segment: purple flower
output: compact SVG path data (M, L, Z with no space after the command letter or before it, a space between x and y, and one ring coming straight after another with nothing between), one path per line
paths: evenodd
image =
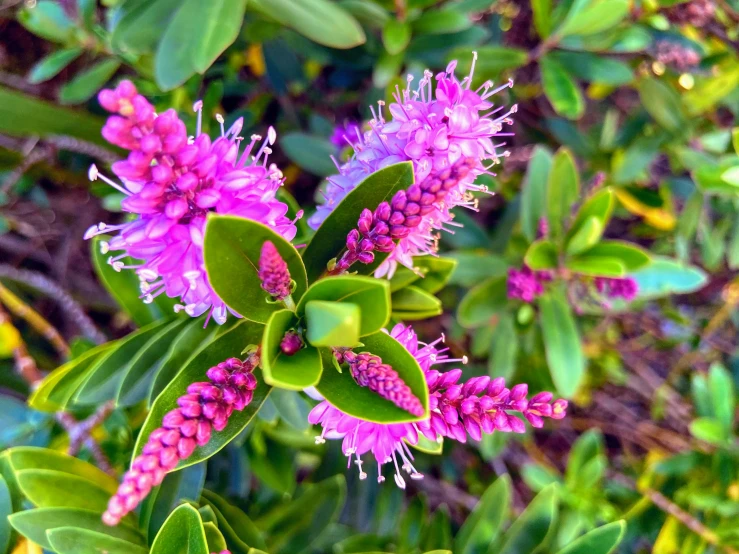
M476 377L460 384L461 370L456 369L443 373L431 368L436 364L467 360L449 359L446 348L436 349L443 337L430 344L420 343L412 328L399 324L390 333L415 357L424 372L430 391L430 417L425 421L401 424L378 424L348 415L324 400L311 411L308 418L311 423L322 426L322 434L315 439L317 443L341 439L343 453L358 466L360 479L367 478L361 456L371 451L378 465L378 482L383 482L382 466L392 462L395 469L394 479L399 488L405 488L406 482L401 472L401 468L413 479L423 478L413 465L413 456L409 447L418 443L419 433L434 441L446 437L463 442L467 441L467 435L478 441L484 433L501 432L524 432L525 423L514 414L522 415L533 427L542 427L544 418L561 419L566 415L567 400L552 401L554 395L544 391L527 400L528 385L518 385L509 390L502 379L492 380L488 377Z
M287 265L271 241L265 241L262 247L259 263L259 269L258 276L262 282L261 287L277 301L281 301L291 295L291 277Z
M338 147L340 149L352 144L352 141L357 140L361 140L361 130L359 124L353 121L348 121L344 124L335 126L331 137L330 138L331 143Z
M178 399L178 407L165 415L161 427L151 433L141 455L134 460L129 471L125 475L117 493L110 499L107 510L102 517L105 524L115 526L147 496L153 487L159 485L167 473L175 468L180 460L188 458L198 446L205 446L209 441L213 431L223 431L233 411L241 411L251 402L257 382L252 372L259 362L259 353L255 352L243 362L235 358L229 359L207 370L208 382L199 382L189 385L186 394Z
M353 146L355 154L340 170L339 174L329 178L323 194L326 200L308 222L316 229L343 198L370 174L391 164L409 160L413 162L416 187L425 187L421 192L435 195L428 203L409 200L423 207L423 212L412 213L398 207L402 199L390 207L390 215L396 213L403 216L404 231L390 235L391 241L376 242L374 237L349 237L363 246L351 261L366 263L373 257L372 249L391 253L375 272L377 276L391 276L399 263L412 268L414 256L436 252L437 232L454 224L451 209L457 206L476 208L476 201L469 193L488 189L473 183L478 175L490 172L490 168L508 153L497 153L502 144L496 144L493 139L511 134L501 132L504 124L512 123L509 116L516 111L516 106L506 111L504 106L495 107L487 100L498 91L512 86L512 81L494 89L491 81L476 90L470 89L474 69L459 82L454 74L456 62L451 62L445 71L434 76L428 69L415 90L411 89L412 76L408 78L408 87L403 90L397 89L394 102L389 106L390 120L386 120L381 101L378 112L369 124L370 128ZM426 189L449 179L447 173L454 168L460 171L440 196ZM363 220L372 222L371 218L363 215ZM389 236L379 231L378 237ZM380 217L383 222L398 226ZM486 167L484 160L492 160ZM414 196L409 189L407 196ZM362 245L364 239L371 241Z
M103 252L117 252L107 260L116 271L129 268L135 269L140 279L144 302L150 302L161 293L183 301L175 308L195 317L207 311L220 324L226 321L228 308L209 285L203 261L203 237L207 214L211 212L238 216L265 223L289 241L297 234L294 222L287 217L288 206L274 197L284 179L274 165L267 166L267 158L276 133L270 128L267 139L257 148L261 137L254 135L244 151L240 153L242 119L238 120L228 131L224 130L221 116L221 136L214 141L200 132L202 103L197 102L198 128L195 138L188 138L185 126L173 109L157 115L153 107L129 81L122 81L115 90L102 90L99 96L100 104L113 114L103 127L103 136L114 145L130 150L127 159L113 164L113 172L121 179L122 185L100 175L94 165L90 170L90 179L100 178L127 196L122 203L122 209L137 215L134 220L118 225L99 224L87 230L85 239L103 233L115 233L113 240L101 244ZM126 266L122 260L127 256L141 260L141 264Z
M299 333L293 330L291 330L286 332L280 344L280 348L283 353L288 356L292 356L302 349L304 345L303 341Z
M529 303L544 293L544 288L543 283L551 281L553 277L551 272L547 271L534 271L525 265L519 270L512 268L508 270L508 278L507 282L508 292L508 298L513 299L519 299Z
M622 298L627 301L633 300L638 293L638 283L632 278L616 278L596 277L593 281L598 292L612 299L617 298Z

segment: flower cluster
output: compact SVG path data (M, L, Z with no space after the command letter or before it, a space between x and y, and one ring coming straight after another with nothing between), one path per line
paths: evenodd
M186 394L178 399L178 407L165 415L161 427L151 433L141 455L134 460L130 470L126 473L116 494L110 499L107 510L102 517L107 525L116 526L124 516L133 510L149 493L153 487L159 485L167 473L175 468L180 461L190 457L197 446L204 446L209 442L213 431L223 431L233 411L241 411L251 402L257 382L252 372L259 361L259 354L255 351L244 362L233 357L207 370L208 382L197 382L190 385Z
M362 455L371 452L378 464L378 482L383 482L382 465L392 462L395 469L394 480L399 487L405 488L406 484L401 468L413 479L424 478L413 465L413 456L409 446L418 444L419 432L432 441L444 437L465 442L468 435L478 441L484 433L501 432L524 432L524 423L516 414L522 415L533 427L542 427L544 418L562 419L566 414L567 404L565 400L553 401L552 393L542 392L527 400L528 387L520 384L508 390L502 379L492 380L488 377L477 377L460 384L461 371L457 369L443 373L431 368L436 364L460 361L448 358L446 348L435 348L444 338L429 344L420 343L412 328L399 324L390 332L416 359L424 372L430 391L430 418L416 423L392 424L373 423L351 416L323 401L310 412L309 422L323 427L321 435L316 438L316 443L323 443L327 439L343 439L342 449L351 464L352 457L359 470L360 479L367 479L367 474L363 469Z
M519 270L512 268L508 270L508 278L507 282L508 294L508 298L513 299L519 299L529 303L544 293L544 283L552 280L553 276L551 272L547 271L534 271L525 265Z
M636 296L639 290L638 283L632 278L617 278L595 277L594 282L597 291L611 299L618 298L622 298L627 301L633 300Z
M508 135L501 132L504 124L511 124L510 115L516 111L515 106L506 112L504 106L494 107L488 99L500 90L513 86L511 81L496 89L489 81L476 90L471 89L474 70L474 59L471 72L459 82L455 76L456 62L449 63L445 71L435 76L427 70L415 90L411 88L413 78L409 76L407 89L397 89L389 109L391 120L385 120L381 101L379 111L369 123L370 129L352 145L356 154L339 169L339 174L329 178L324 193L326 201L308 221L316 229L342 199L371 173L398 162L413 161L416 191L422 186L435 191L424 190L418 200L395 198L390 206L378 208L380 214L364 214L359 224L366 230L348 236L350 252L340 264L371 261L372 250L390 253L376 271L377 276L391 276L399 263L412 268L412 257L436 252L437 232L452 224L452 209L457 206L476 207L476 201L470 192L488 190L483 186L473 184L476 178L490 169L507 152L497 153L502 144L496 144L493 138ZM378 231L375 238L365 236L375 216L393 215L406 225L396 236ZM407 211L404 205L405 201L430 208L424 208L424 213ZM396 223L379 216L377 226L382 222L392 228ZM388 236L398 241L397 245L388 243ZM428 193L429 205L420 199ZM448 181L452 175L456 176L453 182ZM492 160L487 167L484 160Z
M203 239L207 213L212 212L243 217L264 223L289 240L297 234L294 222L287 217L288 206L277 200L275 195L283 180L280 171L266 163L276 136L271 127L265 141L254 151L262 137L254 134L244 152L240 152L242 120L238 120L227 132L221 119L221 136L214 141L200 132L202 103L197 103L198 127L196 137L188 137L185 126L173 109L157 115L154 108L129 81L122 81L115 90L102 90L99 96L100 104L113 114L103 127L103 135L110 143L130 151L127 159L113 164L113 170L123 185L103 177L93 165L90 171L91 180L101 178L126 196L121 205L124 210L137 215L134 220L118 225L99 224L87 230L86 238L105 233L117 233L111 240L100 245L104 253L117 252L107 260L117 272L127 267L137 270L145 303L163 293L184 303L175 307L195 317L207 311L219 323L225 322L228 308L212 289L206 276L203 257ZM129 256L142 261L139 265L126 265L124 259Z
M275 301L281 301L288 297L291 293L291 277L286 263L282 258L274 245L271 241L265 241L262 247L259 263L259 268L258 275L261 281L261 286Z
M356 353L350 350L341 351L337 349L335 355L339 363L348 363L351 375L359 386L366 387L380 396L392 402L400 408L417 417L424 414L424 407L408 386L391 366L382 362L381 357L368 353Z

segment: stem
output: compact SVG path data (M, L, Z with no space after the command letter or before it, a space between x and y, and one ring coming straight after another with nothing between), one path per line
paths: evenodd
M286 308L294 312L296 311L296 305L291 295L289 295L283 299L283 303L285 304Z

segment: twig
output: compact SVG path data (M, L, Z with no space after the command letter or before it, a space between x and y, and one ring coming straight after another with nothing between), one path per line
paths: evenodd
M85 337L99 345L107 341L106 337L97 328L79 304L62 288L56 283L42 274L37 272L23 269L18 269L6 264L0 264L0 278L6 278L24 284L45 294L58 302L64 313L74 322Z
M37 163L45 160L49 158L51 154L51 150L46 147L40 146L30 152L17 167L14 168L8 175L0 188L0 193L8 194L11 190L31 167Z
M666 513L672 516L708 543L722 550L728 554L739 554L739 551L729 546L721 544L720 538L715 532L708 528L697 519L659 492L648 487L640 485L622 474L617 474L612 476L614 480L637 491L642 494L647 498L656 506Z
M108 165L112 164L120 159L118 155L105 148L89 142L69 136L59 135L52 135L44 138L44 142L52 145L58 148L86 155L95 158Z
M89 450L93 458L101 469L107 473L114 474L114 471L107 457L103 452L96 440L92 437L91 433L94 428L102 423L110 414L113 410L114 406L114 401L109 401L102 406L93 414L86 419L81 421L76 421L71 414L63 412L57 413L56 418L59 423L63 426L69 435L70 443L68 451L70 455L75 456L84 445Z
M44 318L3 285L0 282L0 303L4 304L6 308L19 317L23 319L49 342L57 351L62 357L67 358L70 353L69 347L57 329Z

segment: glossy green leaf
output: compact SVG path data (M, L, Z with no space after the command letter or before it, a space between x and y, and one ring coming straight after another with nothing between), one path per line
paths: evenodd
M185 319L179 319L162 328L147 341L126 366L115 397L117 406L131 406L136 404L147 397L153 378L166 358L171 343L189 321Z
M545 55L539 61L541 80L544 92L557 113L569 119L577 120L582 116L585 110L585 102L580 88L562 64L556 59L549 55Z
M360 310L360 336L373 333L387 326L390 316L390 286L387 281L371 277L342 275L322 279L313 284L299 302L297 308L297 315L302 316L305 312L307 303L314 300L348 303L358 306Z
M533 554L546 538L556 521L558 508L558 490L557 485L551 485L538 494L511 526L504 535L502 548L494 550L489 550L489 554Z
M582 381L585 370L585 361L582 349L580 338L570 306L561 298L549 295L544 295L539 300L540 318L547 362L554 383L558 392L566 398L570 398L574 395Z
M424 319L440 314L443 312L441 301L433 295L418 287L414 286L409 286L399 291L395 292L392 296L392 303L394 318L403 320Z
M219 526L229 540L229 545L234 538L245 545L252 546L256 548L267 548L261 533L261 532L250 518L240 509L234 506L216 494L207 490L203 490L203 497L214 510L218 518Z
M185 394L190 383L204 381L207 370L227 358L232 357L240 357L242 352L247 346L260 344L264 326L245 320L240 322L201 349L197 354L193 356L173 380L156 399L140 432L134 451L133 458L140 454L151 432L160 426L164 415L177 406L177 399ZM259 384L249 405L242 412L234 412L229 419L228 424L223 431L215 432L207 445L197 448L191 456L177 465L179 469L198 463L210 457L219 451L238 435L249 423L269 394L270 388L256 372Z
M216 525L210 522L206 522L204 525L204 532L205 532L208 550L215 553L219 553L225 550L227 550L228 546L223 535Z
M564 266L568 269L579 274L600 277L622 277L626 275L627 271L623 263L619 260L614 258L601 256L595 256L584 254L566 259Z
M590 35L600 33L618 24L629 14L629 0L613 0L601 1L595 0L586 2L575 2L562 25L557 31L558 36L581 35Z
M507 276L489 278L468 291L459 304L457 312L457 316L460 324L465 327L473 328L487 323L508 306L507 287Z
M657 79L644 79L638 84L638 89L641 102L644 107L655 120L658 124L668 131L675 133L680 133L686 130L688 125L680 99L676 91L667 84Z
M96 510L100 513L104 512L111 494L97 485L81 477L64 472L46 469L24 469L16 472L17 482L22 492L31 503L38 507L64 507Z
M148 554L148 549L130 542L101 533L69 526L51 529L46 533L52 549L59 554Z
M309 282L313 282L325 273L327 264L332 258L336 258L345 249L347 234L356 227L361 212L365 209L374 210L382 201L389 201L397 191L409 188L414 182L413 165L409 162L404 162L386 167L373 173L366 178L339 203L321 225L303 252L303 257Z
M626 523L623 519L615 522L596 528L575 540L556 554L611 554L620 543L624 536L626 529Z
M105 355L99 358L87 374L85 379L78 388L72 401L73 405L95 405L114 398L127 366L141 349L169 323L165 320L160 320L146 326L115 342Z
M552 30L552 19L551 15L552 9L552 0L532 0L531 5L533 16L533 22L539 37L544 38L548 37Z
M72 527L76 529L87 530L123 540L136 545L146 544L140 532L125 521L114 527L106 526L101 519L101 512L76 508L52 507L26 510L15 513L9 517L10 523L17 532L46 549L51 550L52 546L47 537L47 531L61 527Z
M6 552L10 544L11 534L11 524L8 518L12 515L13 511L12 499L10 490L6 481L1 475L0 478L0 552Z
M574 255L578 254L594 246L598 241L602 235L604 230L601 220L594 216L591 216L584 220L577 230L567 242L566 247L567 254Z
M428 416L415 417L366 388L357 385L349 371L345 370L341 373L327 369L334 363L328 358L333 355L329 352L323 352L326 369L317 387L318 391L325 397L328 402L344 412L355 417L379 423L390 423L411 422L421 420ZM385 332L379 332L362 338L363 347L354 350L358 352L369 352L378 356L395 370L428 412L428 388L422 370L413 356L400 343Z
M552 155L545 147L538 145L534 149L522 184L521 199L521 222L522 230L527 239L531 242L537 238L540 220L545 217L547 204L547 182L552 163Z
M545 270L556 269L559 265L557 248L551 241L543 239L538 240L531 244L526 253L524 260L526 264L532 269L537 270Z
M73 47L59 50L47 56L34 65L28 76L28 81L33 84L42 83L54 77L82 54L83 49L79 47Z
M564 223L569 217L572 207L579 198L580 190L580 182L576 164L571 151L566 148L560 148L553 158L547 184L547 218L551 235L556 238L562 236Z
M571 226L566 237L568 241L577 232L587 219L593 217L600 221L602 229L606 228L611 217L615 204L615 196L611 188L606 188L597 192L585 201L578 211L574 221Z
M292 356L285 355L280 348L280 344L288 329L295 328L297 321L292 311L288 310L282 310L272 314L265 328L262 344L262 352L261 365L265 382L270 385L293 390L300 390L318 384L322 370L321 357L317 348L307 345Z
M94 66L77 75L69 82L62 86L59 92L59 99L61 104L78 104L87 101L99 91L111 78L119 68L121 64L119 60L115 58L109 58L95 64Z
M271 241L287 264L291 277L296 283L292 299L299 300L307 288L305 269L298 253L292 245L271 229L260 223L242 217L210 215L206 226L204 244L204 258L210 284L219 296L232 309L250 320L265 323L271 314L282 308L281 304L267 302L269 296L261 287L261 280L258 275L259 261L262 247L265 241Z
M129 270L115 271L107 261L110 256L102 253L101 248L102 244L108 241L110 237L104 236L95 236L91 242L91 255L96 273L101 282L109 293L138 326L143 326L158 320L164 315L155 303L146 304L140 297L140 281L135 272ZM120 260L126 265L135 265L131 258L127 257Z
M458 265L457 259L437 256L420 256L414 258L414 265L416 270L423 274L423 277L414 283L415 286L428 292L434 294L444 288L451 278Z
M64 43L70 41L74 35L75 29L74 23L67 15L62 5L52 0L41 0L32 4L28 4L18 12L18 20L23 26L34 34L43 38L56 42Z
M206 537L201 516L195 508L188 504L182 504L169 516L155 538L151 546L151 554L209 554Z
M156 46L162 38L162 30L168 26L182 4L182 0L159 0L152 2L145 0L128 0L119 6L120 16L115 23L111 37L111 43L115 49L138 53L153 53Z
M398 54L404 51L410 41L411 35L411 30L410 25L406 22L395 19L389 19L385 25L382 32L382 38L385 48L389 54L393 55Z
M583 253L584 256L601 257L613 258L622 263L625 269L629 272L637 271L645 267L651 262L651 258L645 250L634 244L623 241L611 240L605 240L600 242L595 246Z
M318 347L349 347L356 346L359 342L360 333L361 311L358 305L350 303L313 300L307 303L305 307L306 323L306 337L309 344Z
M204 73L217 58L237 37L240 31L247 0L212 0L204 3L199 0L184 0L163 33L157 49L154 64L154 72L157 83L163 90L170 90L182 84L195 73Z
M507 516L511 505L511 483L509 475L503 475L487 488L480 500L466 520L455 537L454 546L454 552L458 554L487 554L489 544L496 539Z
M345 49L354 47L364 43L366 39L364 32L359 24L350 14L335 3L328 0L251 0L248 7L265 14L282 24L292 28L306 37L320 44L334 48Z
M319 176L329 176L337 172L336 167L330 157L335 154L338 148L325 138L299 132L292 132L280 137L279 146L288 158L302 169Z

